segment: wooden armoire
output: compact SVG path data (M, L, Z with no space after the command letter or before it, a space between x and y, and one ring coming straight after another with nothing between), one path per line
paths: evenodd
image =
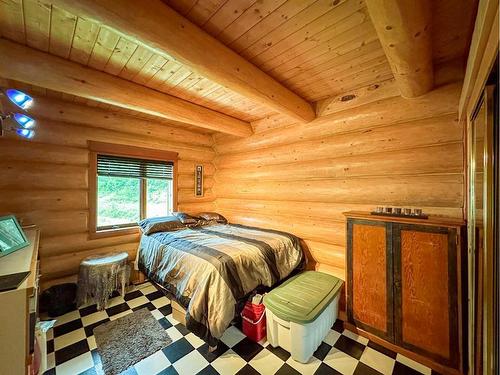
M466 284L462 281L466 275L464 267L464 223L460 220L431 217L426 219L380 216L364 212L347 212L347 219L347 328L352 329L389 348L423 363L443 373L464 373L464 329L466 300L464 296Z

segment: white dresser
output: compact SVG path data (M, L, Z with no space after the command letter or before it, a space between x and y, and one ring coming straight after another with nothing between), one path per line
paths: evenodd
M23 228L30 243L27 247L0 258L0 275L11 274L26 271L31 272L25 281L16 289L0 293L0 375L28 375L33 356L34 332L34 326L36 322L38 305L38 249L40 233L37 228Z

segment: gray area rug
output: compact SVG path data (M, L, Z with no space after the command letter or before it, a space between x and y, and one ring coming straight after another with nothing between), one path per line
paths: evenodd
M97 346L101 359L103 372L107 375L117 375L136 363L169 345L172 341L166 332L156 319L152 315L146 307L135 312L115 320L100 325L93 330Z

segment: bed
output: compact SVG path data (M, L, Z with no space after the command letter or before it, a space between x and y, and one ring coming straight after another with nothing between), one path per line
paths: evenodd
M238 302L259 286L271 287L287 277L296 269L304 266L305 258L298 238L289 233L234 224L215 224L213 225L142 235L137 256L137 266L151 280L161 286L186 308L186 327L213 347L234 319Z

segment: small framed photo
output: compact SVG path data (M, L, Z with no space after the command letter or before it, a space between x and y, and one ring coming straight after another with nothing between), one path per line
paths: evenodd
M27 238L17 220L14 216L10 215L8 216L0 217L0 257L11 253L15 251L23 248L29 245Z
M195 174L195 196L198 197L203 197L203 165L196 165Z

